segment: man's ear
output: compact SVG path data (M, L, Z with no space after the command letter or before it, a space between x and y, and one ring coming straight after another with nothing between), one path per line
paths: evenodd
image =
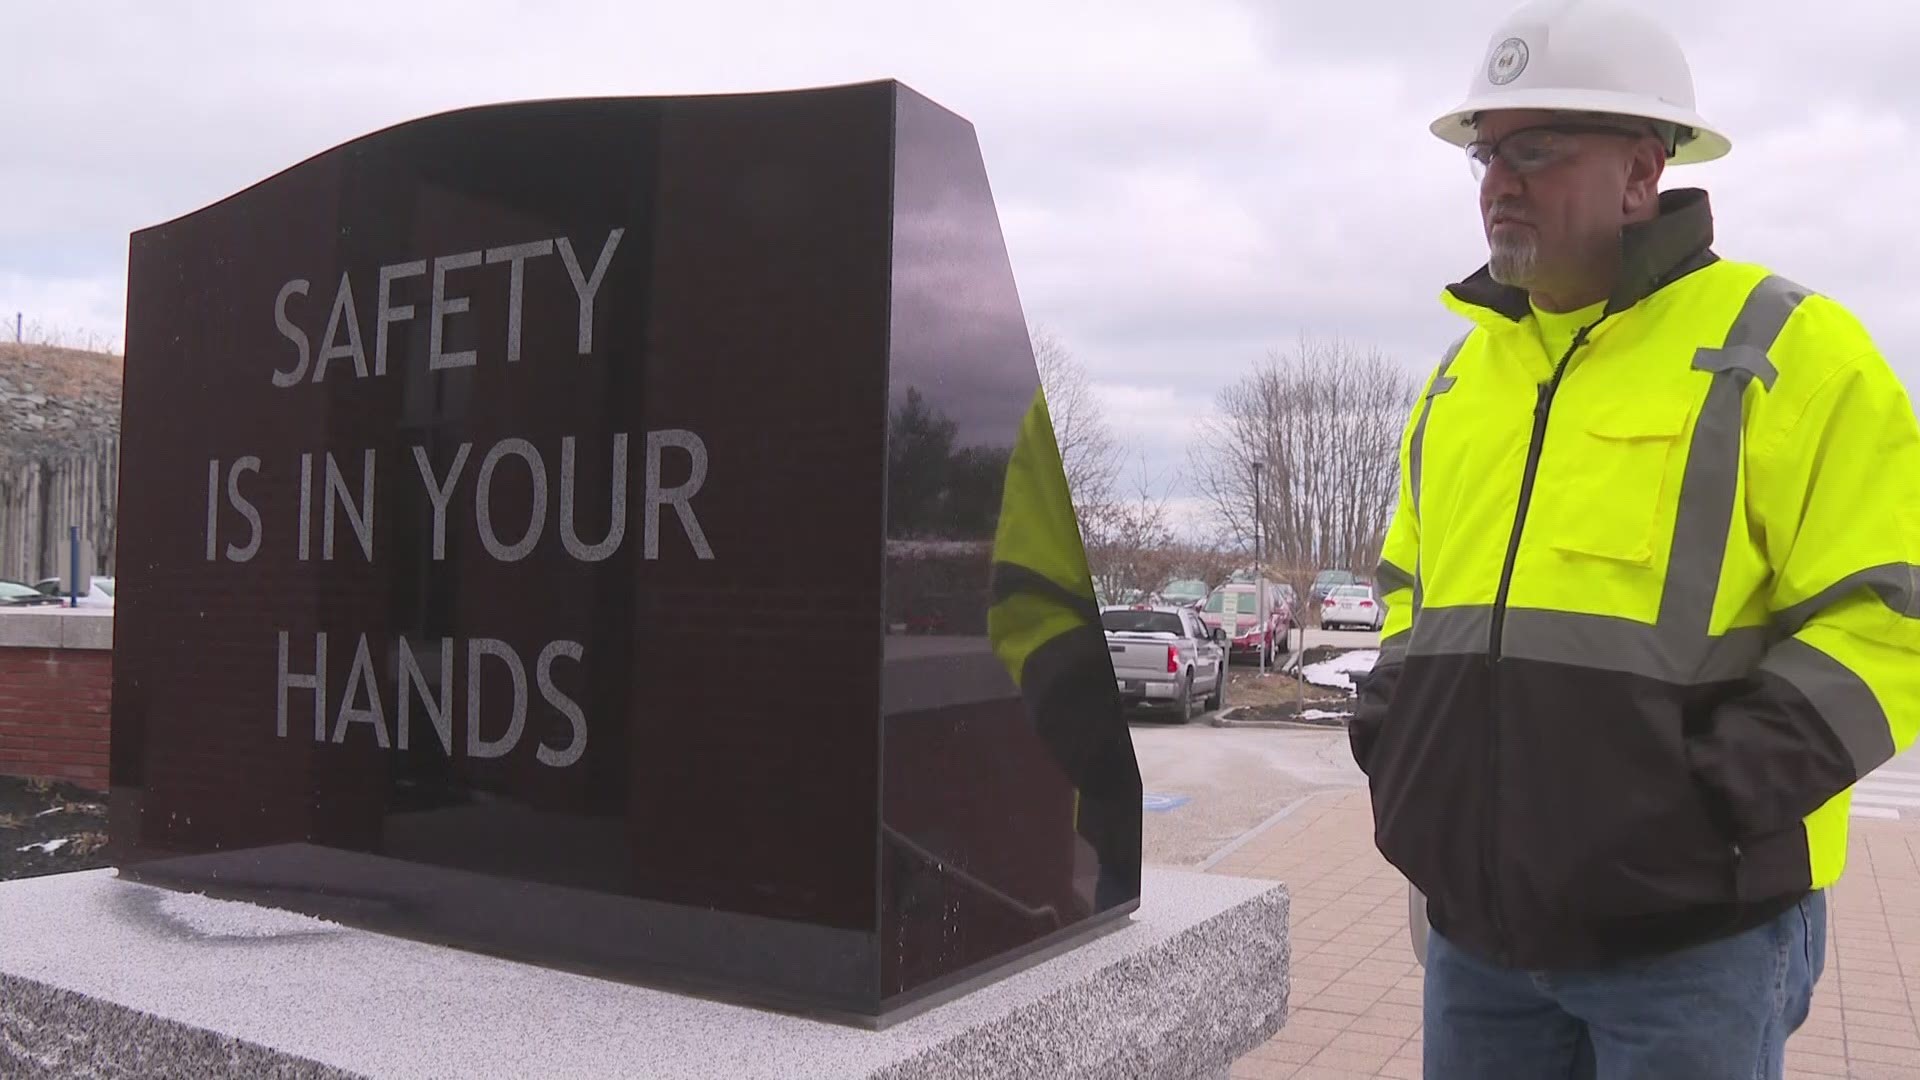
M1626 163L1627 173L1622 198L1623 216L1629 220L1645 220L1656 216L1659 196L1659 182L1663 175L1667 161L1665 146L1658 139L1646 138L1635 143Z

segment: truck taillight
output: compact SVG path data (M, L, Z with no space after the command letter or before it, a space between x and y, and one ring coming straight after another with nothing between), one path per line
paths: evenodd
M1179 651L1177 646L1168 646L1167 651L1167 662L1166 671L1169 673L1177 673L1179 669Z

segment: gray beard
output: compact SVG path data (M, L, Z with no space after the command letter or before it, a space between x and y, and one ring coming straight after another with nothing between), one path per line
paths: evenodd
M1534 237L1529 233L1523 238L1515 240L1505 239L1493 242L1490 246L1489 272L1494 281L1504 285L1525 288L1533 284L1538 267L1538 250Z

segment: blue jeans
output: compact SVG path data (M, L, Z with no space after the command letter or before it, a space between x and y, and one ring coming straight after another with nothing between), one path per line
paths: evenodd
M1783 1075L1784 1042L1805 1020L1825 961L1826 893L1815 892L1771 922L1732 937L1603 970L1575 972L1517 971L1492 966L1460 951L1436 932L1429 935L1424 986L1424 1078L1436 1080L1776 1080Z

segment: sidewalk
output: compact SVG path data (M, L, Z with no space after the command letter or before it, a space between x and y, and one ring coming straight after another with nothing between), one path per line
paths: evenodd
M1364 790L1321 793L1211 869L1217 873L1280 880L1292 895L1292 982L1289 1020L1277 1035L1233 1067L1234 1080L1352 1080L1380 1077L1420 1080L1421 973L1407 937L1407 884L1372 846L1370 806ZM1827 964L1810 1018L1790 1043L1787 1077L1890 1080L1920 1076L1920 1026L1916 1025L1916 1001L1920 999L1920 826L1854 819L1848 868L1831 899Z

